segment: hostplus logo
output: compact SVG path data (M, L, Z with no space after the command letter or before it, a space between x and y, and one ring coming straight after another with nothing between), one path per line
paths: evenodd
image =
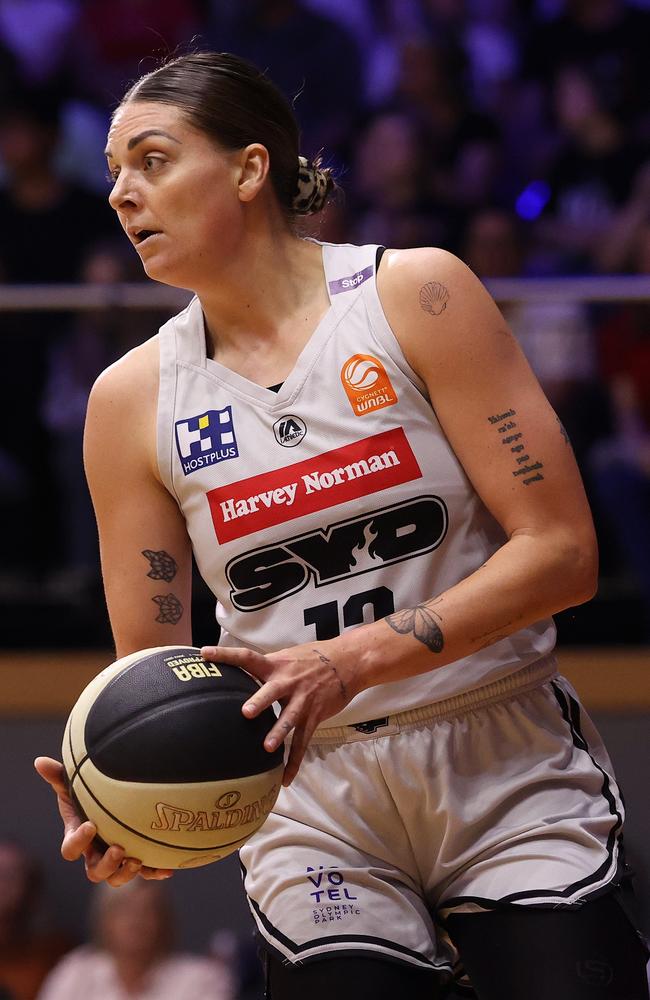
M233 425L232 408L228 406L220 410L209 410L198 416L176 422L175 427L176 444L183 471L186 476L194 472L231 458L237 458L239 454Z

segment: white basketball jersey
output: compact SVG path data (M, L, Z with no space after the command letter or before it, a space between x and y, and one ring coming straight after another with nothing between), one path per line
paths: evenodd
M448 589L480 567L505 540L504 532L479 499L441 429L421 379L411 370L386 320L376 291L375 266L377 247L323 244L322 251L331 304L278 393L252 382L207 357L203 315L197 298L160 330L161 373L158 416L158 452L162 478L184 513L199 570L216 597L222 645L245 646L267 652L336 635L401 609L410 608ZM552 621L547 619L458 661L406 680L375 686L361 693L328 724L351 724L422 706L504 678L550 653L556 636Z

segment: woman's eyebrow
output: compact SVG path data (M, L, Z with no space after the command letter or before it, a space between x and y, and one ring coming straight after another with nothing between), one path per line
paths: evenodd
M127 149L130 151L136 147L141 142L147 138L155 135L167 138L179 144L183 144L179 140L169 133L160 129L152 128L139 133L128 140ZM105 156L112 158L112 154L108 146L105 151Z

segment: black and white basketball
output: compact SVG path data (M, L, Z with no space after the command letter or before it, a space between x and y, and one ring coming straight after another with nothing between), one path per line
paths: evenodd
M72 797L80 811L97 826L98 837L104 844L117 844L146 865L159 868L183 868L204 865L222 858L239 848L263 823L279 794L283 771L283 746L269 754L262 745L276 718L270 708L254 719L246 719L241 712L242 705L259 688L259 682L240 668L203 661L197 648L166 646L134 652L107 667L85 688L70 713L63 738L63 758Z

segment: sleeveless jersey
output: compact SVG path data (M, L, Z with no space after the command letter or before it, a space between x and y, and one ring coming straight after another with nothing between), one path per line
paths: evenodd
M160 386L158 410L158 452L161 477L183 511L200 573L216 597L222 644L266 652L333 636L396 611L413 607L446 590L479 568L505 541L504 532L477 495L441 429L423 383L407 363L383 313L376 287L376 246L321 245L330 305L278 392L252 382L207 357L203 314L197 299L160 329ZM327 725L348 725L419 707L489 684L539 662L546 672L555 637L554 624L546 619L484 649L431 672L364 690Z

